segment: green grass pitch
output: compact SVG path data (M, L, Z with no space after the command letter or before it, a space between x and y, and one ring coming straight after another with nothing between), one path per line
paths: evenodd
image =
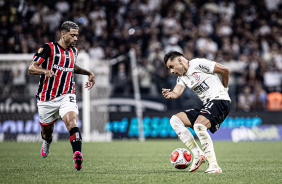
M188 184L207 183L211 184L218 183L223 183L225 184L234 183L238 184L243 183L267 184L282 183L282 142L244 142L236 143L220 141L214 142L214 145L218 162L224 172L221 174L204 174L209 164L205 163L196 171L189 174L188 169L182 170L178 170L173 167L170 162L170 154L176 148L185 147L178 139L174 140L149 140L143 143L136 141L116 141L105 143L83 143L83 151L84 161L82 170L78 172L74 170L74 165L72 161L72 151L70 143L66 141L53 142L51 146L51 151L47 158L42 158L40 152L41 143L27 143L5 142L0 143L0 184L5 183L9 184L14 183L18 184L25 183L38 183L42 184L47 183L74 184L83 183L98 183L116 184L123 183L137 183L152 184L150 183L172 184L183 183Z

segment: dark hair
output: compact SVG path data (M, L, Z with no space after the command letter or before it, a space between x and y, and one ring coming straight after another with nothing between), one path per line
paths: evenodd
M70 21L67 21L63 22L63 23L60 28L61 31L66 30L68 33L70 30L71 29L79 29L79 26L75 23Z
M171 51L167 53L164 57L164 63L167 64L167 62L169 59L172 60L176 57L181 56L185 57L183 55L183 54L177 51Z

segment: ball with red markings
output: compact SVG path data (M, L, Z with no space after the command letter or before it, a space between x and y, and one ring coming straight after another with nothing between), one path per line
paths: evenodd
M192 160L192 156L191 154L187 149L183 148L178 148L174 150L171 154L170 159L171 163L175 168L180 169L184 169L186 168L191 164Z

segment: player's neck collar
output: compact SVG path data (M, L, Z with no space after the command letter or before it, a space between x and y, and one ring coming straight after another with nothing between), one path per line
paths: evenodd
M69 49L65 49L59 42L58 40L57 43L59 46L60 47L65 51L69 50L70 48Z

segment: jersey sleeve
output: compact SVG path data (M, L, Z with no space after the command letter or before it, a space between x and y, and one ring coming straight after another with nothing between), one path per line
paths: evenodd
M40 63L41 64L47 59L49 58L51 53L51 49L49 45L47 43L43 45L42 45L35 54L33 58L33 61L36 61Z
M187 87L184 82L179 76L177 79L177 84L179 84L186 88Z
M206 59L201 59L200 58L192 60L193 66L194 64L194 68L206 73L213 73L216 62Z

